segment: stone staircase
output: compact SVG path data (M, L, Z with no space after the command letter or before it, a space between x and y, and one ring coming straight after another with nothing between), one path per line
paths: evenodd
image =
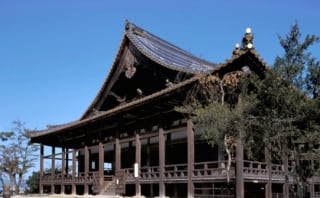
M121 194L123 186L118 183L117 185L116 180L116 178L112 176L113 177L105 177L104 182L104 184L101 190L98 182L96 182L93 189L93 193L97 195L102 195L115 196L117 194Z
M105 181L105 184L103 188L101 189L99 194L102 195L116 195L116 193L117 187L115 178L114 178L110 181Z

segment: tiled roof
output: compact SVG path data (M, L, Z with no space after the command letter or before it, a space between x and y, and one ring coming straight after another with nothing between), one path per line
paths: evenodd
M196 82L203 75L196 75L187 80L181 82L172 87L166 88L157 92L134 101L116 107L103 112L101 114L93 115L89 117L85 116L87 112L89 112L103 95L115 70L117 70L116 66L124 47L129 40L142 54L158 64L173 70L194 74L207 74L224 69L231 64L239 60L243 57L248 57L251 61L259 64L262 70L267 70L267 65L254 49L248 50L240 51L239 55L232 58L220 64L215 64L199 58L182 49L175 46L148 32L129 22L127 22L123 38L110 72L97 95L95 99L81 119L64 125L54 126L42 131L34 131L28 133L28 137L33 138L43 136L51 133L60 132L66 129L72 129L93 122L97 120L104 119L120 112L125 111L136 106L165 94L171 93L189 84Z
M111 69L100 89L100 90L90 106L88 108L81 117L80 119L83 119L87 117L107 89L112 77L117 69L117 64L120 58L122 53L125 46L130 42L144 55L153 61L164 67L180 72L183 72L192 74L196 74L211 73L215 69L217 65L208 61L201 59L182 49L158 37L143 29L128 21L126 21L124 35L122 39L121 43L114 61L111 67Z
M182 71L187 73L198 74L208 73L212 72L216 64L207 61L199 58L184 50L156 36L133 24L127 21L126 28L126 35L129 39L135 46L140 52L150 59L159 64L173 70Z

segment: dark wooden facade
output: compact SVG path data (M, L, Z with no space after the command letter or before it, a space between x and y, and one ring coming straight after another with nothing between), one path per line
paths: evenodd
M238 146L236 162L231 168L229 173L230 181L227 182L226 159L222 149L209 146L201 137L201 129L194 125L189 118L176 111L175 107L183 105L189 92L199 81L203 75L213 74L221 79L226 75L235 71L241 71L245 67L258 74L262 74L267 68L265 63L261 60L252 46L245 47L249 43L243 43L241 49L235 49L232 58L221 64L215 64L198 58L127 21L121 44L109 74L93 102L79 120L64 125L50 126L46 130L28 133L32 143L37 143L41 144L40 155L40 192L75 194L102 194L134 196L141 195L148 197L254 197L282 197L286 189L284 185L285 177L283 173L283 166L274 164L269 165L264 162L247 161L243 156L243 148ZM310 180L310 190L312 197L319 196L320 178L315 177Z

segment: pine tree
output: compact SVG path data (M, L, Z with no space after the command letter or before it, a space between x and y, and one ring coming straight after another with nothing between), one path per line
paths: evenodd
M312 164L312 160L319 159L317 150L315 148L320 140L319 113L319 107L316 99L319 95L320 75L320 62L310 54L309 47L320 42L320 37L313 35L306 35L304 39L301 40L301 34L297 21L291 28L288 34L283 38L279 36L280 45L283 47L285 54L281 57L277 57L273 69L275 73L281 77L284 81L288 83L289 87L292 86L301 93L305 93L305 98L297 98L297 95L293 94L286 94L287 100L296 101L290 106L298 111L291 111L296 117L291 124L293 133L292 136L286 135L286 139L288 143L287 148L290 153L287 153L294 166L292 174L296 181L297 187L293 193L296 193L296 197L303 197L306 195L306 191L308 184L307 179L312 176L315 170Z
M290 30L288 34L284 37L278 36L281 47L284 49L284 55L276 57L274 65L274 70L277 74L281 76L283 80L312 96L315 97L319 94L320 78L320 64L316 58L312 57L310 50L309 52L310 47L320 42L320 37L315 35L311 35L307 34L303 40L301 38L302 34L301 34L299 26L297 22L292 25Z

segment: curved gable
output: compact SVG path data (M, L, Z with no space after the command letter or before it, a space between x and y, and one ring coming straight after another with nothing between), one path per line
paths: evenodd
M125 30L121 44L112 66L110 72L97 95L91 104L81 118L81 120L108 110L120 105L130 102L134 100L154 93L164 89L173 84L181 82L197 74L211 73L214 69L216 65L205 60L201 59L178 47L154 35L127 21L125 26Z

